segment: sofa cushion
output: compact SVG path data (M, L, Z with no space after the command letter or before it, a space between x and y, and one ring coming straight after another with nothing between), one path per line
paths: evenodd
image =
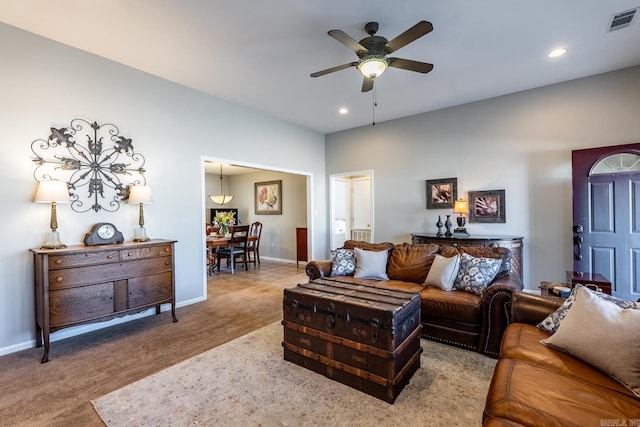
M384 251L392 249L394 246L394 244L389 242L377 243L371 243L363 241L348 240L344 242L343 247L345 249L352 249L359 248L364 250L373 251Z
M430 269L429 269L426 280L423 283L427 286L432 286L440 288L446 291L451 291L458 273L460 260L460 255L456 255L450 258L445 257L441 255L436 254Z
M355 248L356 264L356 270L354 276L356 278L390 280L386 272L388 254L388 250L378 251L371 251Z
M481 297L471 293L460 291L444 291L438 288L428 287L421 291L421 308L423 316L438 317L476 325L481 323Z
M389 257L387 267L387 273L390 279L407 281L417 283L423 283L425 280L430 269L435 256L439 249L439 246L434 244L413 244L403 243L393 247L389 253Z
M490 258L478 258L471 256L466 253L462 253L460 263L458 274L455 281L454 288L460 290L478 295L482 295L486 288L496 276L501 264L500 259Z
M355 273L356 265L355 251L348 249L340 248L335 250L331 251L332 264L331 269L331 276L335 276L352 275Z
M524 361L505 358L499 360L494 371L493 378L487 396L484 413L487 417L502 417L525 425L548 426L599 426L603 420L637 418L634 414L640 414L640 401L630 395L614 392L582 379L570 377Z
M636 396L640 397L640 338L640 311L632 309L623 309L608 301L603 300L584 287L577 289L575 301L555 333L541 342L566 352L614 377L632 391Z
M568 354L545 345L539 341L551 336L532 325L521 323L513 323L508 326L504 333L501 347L500 356L508 358L522 360L559 373L568 376L585 380L620 393L632 395L631 391L611 377Z
M477 258L492 258L501 260L501 264L496 275L496 277L509 274L511 266L512 253L510 249L502 247L491 247L469 246L460 246L459 249L460 253L464 253Z
M536 326L541 329L552 334L556 332L562 321L571 307L575 300L575 296L578 289L584 287L577 283L571 292L571 293L557 310L549 315ZM640 309L640 302L627 301L601 292L591 291L600 298L611 302L624 309L629 308L636 309Z

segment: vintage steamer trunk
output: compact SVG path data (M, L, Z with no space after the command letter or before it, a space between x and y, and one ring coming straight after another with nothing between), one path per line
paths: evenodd
M393 403L420 365L420 305L419 294L323 279L319 279L284 290L283 310L284 314L284 359L290 361L388 402Z

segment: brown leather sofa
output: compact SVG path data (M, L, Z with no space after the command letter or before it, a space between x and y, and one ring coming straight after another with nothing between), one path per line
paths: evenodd
M630 425L631 419L640 422L640 401L633 393L611 377L567 354L541 344L540 340L550 336L535 326L560 305L562 300L552 300L522 292L514 292L512 298L512 322L505 331L499 359L490 386L483 415L484 426L579 426Z
M465 247L442 246L431 244L415 244L371 243L349 240L342 246L347 249L358 247L365 250L389 250L387 272L390 280L357 279L352 276L331 276L331 260L310 261L305 268L310 280L322 278L344 282L364 284L371 286L417 292L421 293L421 335L425 338L480 352L492 357L498 357L502 334L509 322L511 294L514 290L522 290L522 283L517 273L510 272L511 250L504 248ZM481 296L459 290L445 291L439 288L424 286L424 282L436 253L449 257L462 252L477 257L490 257L502 260L500 272Z

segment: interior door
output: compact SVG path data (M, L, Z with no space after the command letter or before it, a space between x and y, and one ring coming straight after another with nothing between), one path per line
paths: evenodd
M573 209L573 270L601 274L611 281L613 294L624 299L637 300L640 295L640 144L625 145L572 151Z

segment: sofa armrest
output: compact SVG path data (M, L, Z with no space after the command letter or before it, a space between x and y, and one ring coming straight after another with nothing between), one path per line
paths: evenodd
M511 312L511 319L513 323L524 323L532 325L536 325L562 305L563 300L556 298L552 299L524 292L516 292L512 295Z
M322 277L329 277L331 274L331 270L332 264L331 260L321 260L319 261L311 261L307 263L305 270L311 281Z
M517 291L517 288L507 280L502 284L495 283L488 287L483 296L481 304L482 326L478 349L479 352L491 357L497 358L499 354L502 337L506 328L511 322L511 304L512 294Z
M517 273L511 272L510 274L498 277L492 282L484 293L481 304L482 326L478 350L481 353L493 357L498 357L503 334L506 328L511 322L511 301L513 293L522 290L523 286L522 281Z

